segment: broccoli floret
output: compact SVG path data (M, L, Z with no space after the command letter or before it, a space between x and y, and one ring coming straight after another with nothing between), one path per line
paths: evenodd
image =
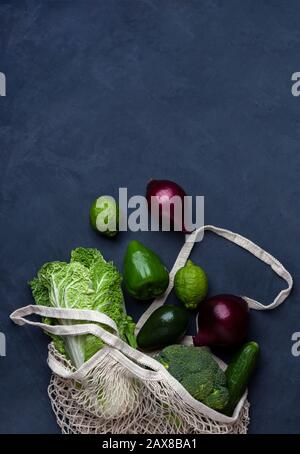
M224 409L228 401L229 395L226 385L226 376L217 363L210 352L206 347L199 347L180 345L172 345L163 349L155 358L163 364L171 375L178 380L193 397L213 409L218 410Z
M203 403L211 408L215 409L216 410L223 410L227 404L228 403L229 395L228 389L225 387L221 387L217 389L216 389L203 400Z

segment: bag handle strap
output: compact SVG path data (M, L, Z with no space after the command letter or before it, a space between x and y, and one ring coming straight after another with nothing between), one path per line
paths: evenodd
M165 368L152 358L133 348L121 339L117 334L117 328L115 322L106 315L93 310L68 309L49 307L37 305L30 305L13 311L10 317L13 322L19 325L27 324L33 326L38 327L51 334L62 336L75 336L91 334L101 339L105 345L113 348L118 351L126 357L131 359L137 364L132 364L135 371L140 377L144 374L152 375L154 380ZM83 379L88 371L97 363L97 352L93 357L74 372L71 373L69 369L65 367L51 355L49 355L49 366L53 371L64 378ZM84 323L74 324L49 325L41 322L33 321L25 318L32 315L38 315L44 317L49 317L55 319L61 319L78 321ZM111 333L98 324L110 326L116 334ZM87 321L93 323L86 323Z
M118 329L116 324L110 317L103 313L92 310L64 308L56 308L38 305L30 305L17 309L10 315L10 319L15 323L21 326L25 324L36 326L51 332L44 327L49 327L49 325L42 323L31 321L25 318L31 315L37 315L49 318L56 318L66 320L80 321L99 323L110 327L118 335ZM51 334L60 334L55 332L54 332Z
M161 297L156 299L144 313L140 318L136 326L136 332L137 334L146 321L155 310L164 304L170 293L173 287L175 274L180 268L184 266L189 256L198 237L206 231L210 231L218 235L248 251L260 260L269 265L276 274L286 281L287 287L279 292L271 304L265 305L255 300L245 296L242 297L248 304L249 308L257 310L271 310L278 306L287 298L291 291L293 284L293 280L291 275L279 261L259 246L243 236L228 230L210 225L205 225L196 230L189 235L180 252L170 273L170 278L169 285L165 293Z

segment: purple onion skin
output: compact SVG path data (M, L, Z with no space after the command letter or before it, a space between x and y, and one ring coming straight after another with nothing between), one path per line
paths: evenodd
M159 206L159 217L161 221L164 211L164 209L168 210L168 202L172 197L177 196L181 197L182 203L182 217L179 221L181 222L176 222L174 210L174 206L170 204L170 210L168 211L170 214L170 226L173 230L175 225L182 225L181 231L185 233L189 233L186 229L184 225L184 198L186 194L182 187L176 183L170 180L150 180L147 186L146 194L146 198L148 203L149 210L151 210L151 197L155 197L155 201Z
M208 299L201 304L198 316L198 334L193 338L194 346L213 346L228 347L239 344L243 341L247 334L249 319L249 311L248 306L245 300L238 296L227 294L221 294Z

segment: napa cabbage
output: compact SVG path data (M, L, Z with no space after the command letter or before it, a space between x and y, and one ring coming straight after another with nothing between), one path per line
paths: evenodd
M136 349L136 342L134 334L135 325L132 319L126 312L121 285L122 277L112 262L107 262L97 249L80 247L72 250L70 262L51 262L44 264L38 272L36 277L29 283L36 304L52 307L61 308L88 309L99 311L111 317L117 325L120 337L130 345ZM70 359L77 369L103 347L103 342L92 334L77 336L62 336L50 335L58 351ZM69 324L77 322L59 319L55 320L48 318L44 318L44 323L51 324ZM102 326L106 329L111 330L106 326Z

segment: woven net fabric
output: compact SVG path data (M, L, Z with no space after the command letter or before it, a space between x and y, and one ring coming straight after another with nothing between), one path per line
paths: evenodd
M181 397L167 380L142 380L133 375L124 365L109 356L107 356L89 372L81 383L52 374L48 390L51 404L59 425L64 434L200 434L208 433L217 434L226 434L231 433L240 434L247 433L249 421L249 402L246 400L240 412L238 420L234 424L221 423L201 414ZM50 345L50 352L65 366L72 370L71 364Z

